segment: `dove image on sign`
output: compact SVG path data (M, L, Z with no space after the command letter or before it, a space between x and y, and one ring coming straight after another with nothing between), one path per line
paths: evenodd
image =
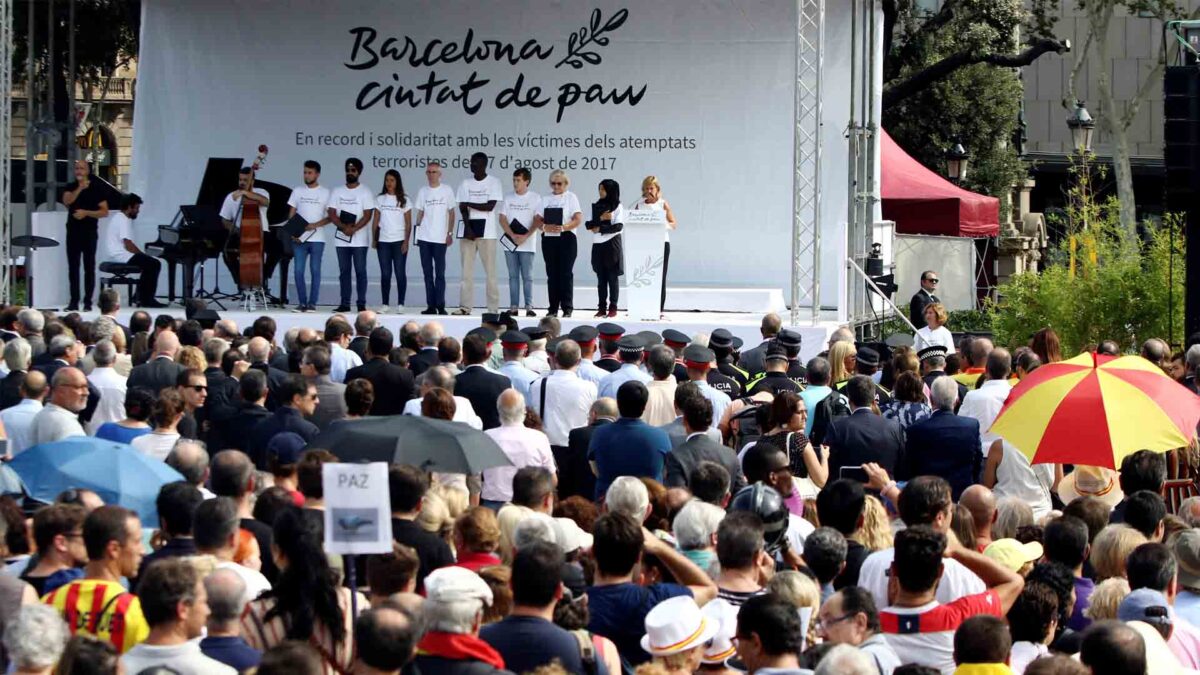
M357 464L329 463L323 464L323 483L326 506L324 513L324 542L326 551L341 554L362 554L389 553L392 549L392 535L389 491L388 486L388 465L382 462Z

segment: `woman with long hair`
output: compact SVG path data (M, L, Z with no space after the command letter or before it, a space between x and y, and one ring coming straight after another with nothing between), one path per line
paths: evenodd
M382 304L379 311L386 314L388 309L393 271L396 279L396 313L401 313L405 302L407 281L406 276L406 260L412 228L411 202L407 197L400 174L393 168L385 172L383 188L376 200L376 209L373 222L374 242L378 257L381 273L380 277Z
M828 358L830 365L830 386L837 389L837 385L849 379L855 372L855 366L857 358L857 350L853 342L846 340L835 342L830 348Z
M1054 363L1062 360L1060 339L1052 328L1046 327L1035 333L1030 340L1029 347L1037 356L1042 364Z
M598 309L595 318L616 317L621 275L624 271L623 239L621 233L625 216L625 210L620 201L620 187L616 180L603 179L598 186L599 198L592 206L593 218L585 225L593 234L591 261L593 269L597 276L598 292Z
M316 522L304 516L299 508L289 508L278 515L274 523L271 554L280 571L273 588L249 604L241 621L243 637L253 648L264 651L289 640L304 642L316 648L321 655L325 675L332 675L349 672L354 660L353 624L356 617L352 615L350 590L340 585L337 574L331 567L322 546L323 537ZM366 598L359 593L358 606L360 611L368 607Z
M790 496L785 495L790 510L797 515L803 514L803 499L811 497L828 481L828 448L822 446L819 454L804 432L806 417L806 409L798 394L788 391L780 391L770 404L767 419L766 432L756 442L770 444L782 449L788 457L791 472L794 478L793 485L797 487Z
M930 346L945 346L948 354L955 354L956 350L952 333L945 325L948 319L948 313L945 307L940 303L931 303L924 309L924 317L927 325L919 329L916 334L913 348L918 352Z
M660 310L660 318L665 309L666 285L670 254L670 231L677 229L677 223L673 212L668 202L662 197L660 184L656 176L651 175L644 178L641 185L642 197L632 208L636 210L660 210L666 213L666 225L664 233L664 248L661 279Z

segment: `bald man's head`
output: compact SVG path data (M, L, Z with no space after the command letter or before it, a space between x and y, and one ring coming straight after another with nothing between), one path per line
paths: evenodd
M239 621L245 606L246 584L240 574L229 568L218 568L203 579L211 612L207 626L210 631L225 631L234 626Z
M173 358L178 351L180 347L178 336L172 331L168 330L164 330L155 337L155 352L156 356L167 356Z
M964 490L959 499L960 504L967 507L971 514L976 532L984 533L989 532L997 513L996 500L992 490L982 485L976 484Z
M593 404L590 410L591 421L601 418L611 419L615 420L619 412L615 398L603 397L597 399Z
M82 371L76 368L67 366L58 369L53 376L51 384L52 391L51 398L54 404L75 413L81 412L86 406L89 393L87 380Z
M46 396L48 387L45 375L40 371L30 370L27 373L21 385L20 390L22 398L41 401Z
M248 358L252 364L259 363L264 363L268 361L270 352L270 344L264 337L254 337L249 342L247 346L247 354Z
M972 367L980 368L984 367L990 354L994 348L992 341L984 337L978 337L971 343L971 351L969 356Z

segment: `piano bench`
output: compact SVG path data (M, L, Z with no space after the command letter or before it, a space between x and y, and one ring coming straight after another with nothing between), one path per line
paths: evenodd
M99 263L98 268L100 272L108 276L100 276L99 283L101 289L117 286L126 286L128 298L128 306L137 306L137 297L135 289L139 281L140 267L112 261Z

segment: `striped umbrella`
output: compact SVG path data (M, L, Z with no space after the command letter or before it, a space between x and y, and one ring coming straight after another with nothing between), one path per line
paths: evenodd
M1085 353L1069 360L1041 366L1014 387L990 430L1003 438L1026 455L1032 463L1068 463L1117 468L1125 456L1142 449L1163 452L1186 446L1193 440L1200 417L1200 398L1167 376L1155 365L1139 356L1109 357Z

